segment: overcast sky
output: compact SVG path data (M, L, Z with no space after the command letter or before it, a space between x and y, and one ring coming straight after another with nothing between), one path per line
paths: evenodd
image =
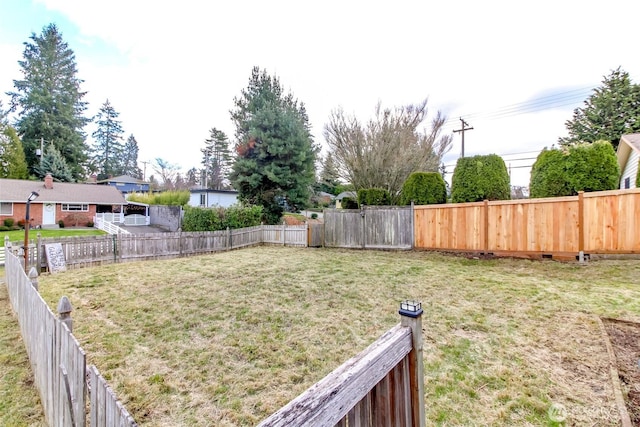
M183 171L200 166L201 149L213 126L233 137L234 129L228 115L234 100L247 85L253 65L278 76L283 86L306 104L316 142L324 143L322 129L331 111L337 107L366 120L378 101L389 108L429 99L430 111L442 110L450 119L446 130L459 129L461 115L474 129L465 134L465 155L500 153L511 168L513 185L528 185L530 166L540 149L551 146L566 133L564 123L611 70L621 66L637 84L640 80L637 27L640 5L638 0L517 2L513 1L264 1L254 0L218 2L197 0L168 1L120 0L0 0L0 87L2 94L13 89L13 80L21 78L17 61L22 58L23 44L33 32L39 35L46 24L55 23L76 55L79 78L83 79L91 117L107 98L120 115L126 135L134 134L140 147L139 161L153 161L157 156L180 166ZM451 152L444 159L451 173L461 150L461 137L457 132ZM146 176L154 172L147 165Z

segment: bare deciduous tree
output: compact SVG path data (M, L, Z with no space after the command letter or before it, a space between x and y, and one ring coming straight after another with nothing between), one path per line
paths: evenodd
M352 116L346 116L341 108L333 111L328 122L324 128L324 135L341 177L354 185L356 189L367 188L383 188L389 191L393 200L397 200L404 182L411 173L417 171L436 172L443 156L451 147L452 135L441 135L442 127L447 118L439 111L431 121L430 129L419 129L428 116L427 99L418 104L399 107L392 109L383 109L380 102L376 105L374 117L364 125Z

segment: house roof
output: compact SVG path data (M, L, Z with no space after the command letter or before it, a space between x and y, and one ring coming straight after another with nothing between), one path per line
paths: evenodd
M33 190L39 193L39 197L31 203L79 203L105 205L110 205L119 204L123 205L128 203L117 188L112 186L87 184L54 182L52 189L46 189L43 181L16 180L14 179L0 179L0 201L6 202L25 203L28 197Z
M126 175L122 175L120 176L114 177L98 181L96 182L100 184L113 182L116 183L125 183L142 184L146 184L148 185L149 183L139 179Z
M617 153L617 158L620 171L623 171L627 163L628 159L631 154L632 150L640 153L640 133L631 134L623 135L618 146Z

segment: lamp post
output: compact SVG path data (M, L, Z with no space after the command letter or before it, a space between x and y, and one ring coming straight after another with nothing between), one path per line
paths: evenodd
M40 195L36 191L32 191L28 198L26 202L26 209L25 228L24 249L23 247L24 255L24 264L25 272L29 271L28 270L28 243L29 245L28 237L30 226L30 203L36 199Z

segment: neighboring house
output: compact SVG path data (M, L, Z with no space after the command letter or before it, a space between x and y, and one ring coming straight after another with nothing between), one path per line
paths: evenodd
M217 190L197 188L190 190L190 196L189 205L196 207L228 207L237 203L238 203L238 192L234 190Z
M336 209L341 209L342 207L342 200L346 197L353 199L355 201L357 201L357 193L354 191L346 191L341 193L335 198L336 202Z
M85 226L92 221L95 213L114 212L122 212L123 208L127 203L123 196L115 187L90 184L54 182L51 175L46 175L44 182L37 181L6 179L0 179L0 225L6 218L13 218L15 223L25 220L26 214L26 202L32 191L38 192L39 196L30 203L30 222L32 227L43 226L54 226L61 221L68 226L80 225Z
M618 164L621 172L620 189L636 188L636 184L640 159L640 133L631 134L623 135L618 146L617 153Z
M135 193L145 193L149 191L149 183L130 176L124 175L113 177L95 182L100 185L108 185L116 187L120 192L124 194Z

